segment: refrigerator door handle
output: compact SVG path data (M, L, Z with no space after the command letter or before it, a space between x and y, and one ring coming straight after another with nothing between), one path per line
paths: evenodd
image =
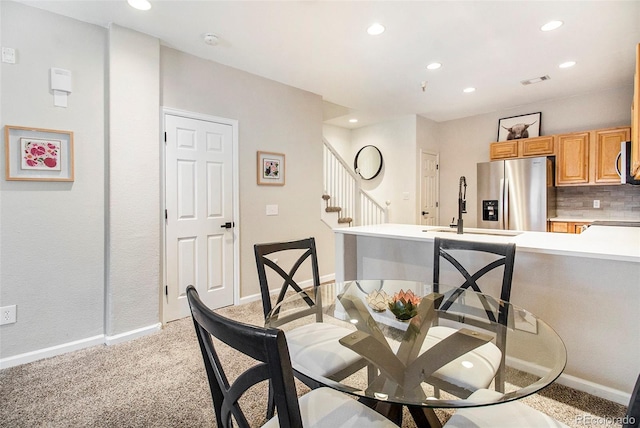
M505 224L504 197L504 179L500 179L499 199L498 202L499 211L498 211L502 217L500 218L499 216L499 221L500 229L505 229Z
M503 229L508 230L510 229L509 220L509 180L505 178L503 185L503 201L504 199L503 206Z

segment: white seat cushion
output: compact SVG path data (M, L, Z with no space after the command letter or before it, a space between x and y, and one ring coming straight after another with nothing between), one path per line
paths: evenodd
M502 355L500 350L494 343L489 342L465 354L442 367L435 372L434 376L458 386L473 390L485 388L491 383L499 367ZM430 328L426 338L421 349L421 354L438 343L445 338L455 333L457 329L441 326L435 326Z
M458 410L442 428L478 428L482 427L501 428L543 428L547 427L560 428L568 428L566 425L554 419L547 415L516 401L513 401L505 403L473 408L466 408ZM469 400L484 401L491 398L500 396L503 394L490 390L482 389L475 392L468 397Z
M398 428L395 424L378 413L349 396L329 388L324 387L313 390L299 398L299 403L303 426L307 428L313 427L340 428L366 428L370 427L391 428ZM280 427L277 414L262 427L269 428Z
M316 374L327 376L337 372L362 359L362 357L339 343L339 339L354 332L346 328L323 323L312 323L294 329L285 333L292 363L294 367L301 366Z

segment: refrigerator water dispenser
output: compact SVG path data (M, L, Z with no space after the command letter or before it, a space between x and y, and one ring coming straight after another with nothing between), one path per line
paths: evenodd
M482 217L483 221L498 221L498 200L482 200Z

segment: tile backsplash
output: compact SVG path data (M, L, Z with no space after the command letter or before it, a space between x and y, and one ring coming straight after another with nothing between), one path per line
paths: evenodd
M640 220L640 186L626 185L614 185L610 186L575 186L557 187L557 216L568 218L603 219L619 219ZM593 208L594 200L600 200L600 208Z

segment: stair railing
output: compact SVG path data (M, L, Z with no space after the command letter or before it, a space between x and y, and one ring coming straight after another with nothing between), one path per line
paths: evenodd
M369 225L385 223L388 221L388 208L377 202L365 191L361 187L360 178L327 141L323 138L324 146L323 152L324 176L324 194L330 196L331 205L341 207L340 217L345 218L349 217L353 219L353 225Z

